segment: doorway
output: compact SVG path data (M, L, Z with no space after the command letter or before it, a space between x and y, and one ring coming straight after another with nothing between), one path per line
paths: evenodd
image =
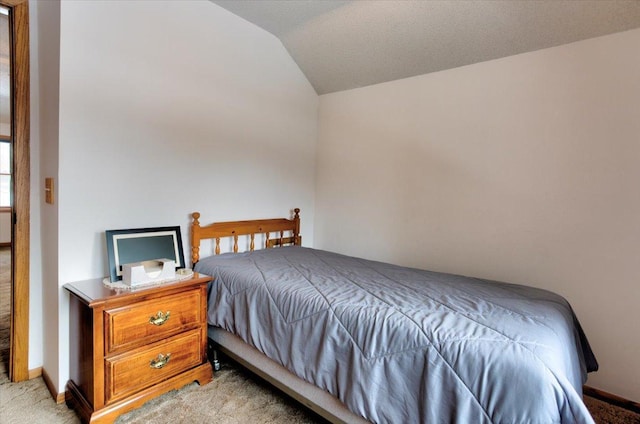
M0 383L8 377L10 344L11 303L12 271L11 248L12 226L11 180L11 140L8 129L9 118L5 112L8 108L8 96L4 95L8 91L6 86L8 82L8 68L4 43L0 43ZM0 39L4 39L8 32L8 20L4 10L0 7Z
M10 163L8 175L9 182L10 240L10 293L8 375L11 381L23 381L29 379L28 360L29 316L29 190L30 184L29 125L29 49L28 26L28 3L24 0L0 0L0 12L8 29L8 36L2 35L0 48L7 51L0 58L0 64L4 67L5 62L8 72L2 71L2 75L8 75L8 83L0 89L0 115L8 115L8 124L0 126L0 134L6 138L9 148ZM5 95L9 100L5 103L3 98Z

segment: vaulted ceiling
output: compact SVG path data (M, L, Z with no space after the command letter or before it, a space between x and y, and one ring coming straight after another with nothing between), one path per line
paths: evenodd
M278 37L319 94L345 90L452 68L555 46L640 27L640 0L549 0L527 1L504 0L466 1L442 0L361 0L355 1L319 0L210 0Z

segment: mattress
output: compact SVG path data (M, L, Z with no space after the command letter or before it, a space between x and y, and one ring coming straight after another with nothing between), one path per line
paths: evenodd
M593 423L580 393L588 371L597 370L597 363L579 323L568 302L557 294L536 288L397 266L296 246L236 254L225 254L202 259L194 270L215 277L209 289L208 322L234 334L299 377L332 394L356 414L374 423L469 423Z

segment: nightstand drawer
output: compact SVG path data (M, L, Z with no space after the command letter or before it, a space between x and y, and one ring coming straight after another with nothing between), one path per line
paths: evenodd
M169 339L164 343L158 343L151 347L138 349L128 353L105 359L106 385L105 395L107 403L135 392L198 365L202 363L202 343L200 330L194 330Z
M105 349L107 354L123 348L130 348L162 339L191 327L199 326L203 322L200 293L199 289L180 294L141 302L134 305L105 311L106 343Z

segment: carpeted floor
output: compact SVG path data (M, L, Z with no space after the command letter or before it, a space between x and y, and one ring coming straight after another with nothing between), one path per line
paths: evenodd
M233 363L228 363L221 371L216 373L212 382L201 387L196 382L181 389L169 392L118 418L115 424L155 422L159 424L204 423L238 424L253 423L273 424L282 423L292 424L297 423L326 423L321 418L309 412L287 397ZM63 424L79 423L77 416L64 405L56 405L41 378L19 383L8 382L7 367L9 352L10 258L8 248L0 248L0 424L40 423ZM640 415L586 396L585 401L597 424L640 424Z

